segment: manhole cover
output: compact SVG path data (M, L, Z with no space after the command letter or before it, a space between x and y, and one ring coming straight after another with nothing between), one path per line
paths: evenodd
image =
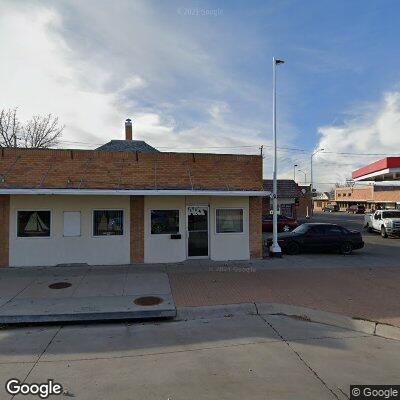
M72 284L67 282L58 282L56 283L50 284L48 287L51 289L64 289L69 287L73 285Z
M140 297L134 300L134 302L136 305L145 306L153 306L161 304L163 301L163 299L158 297L152 296L149 296L145 297Z

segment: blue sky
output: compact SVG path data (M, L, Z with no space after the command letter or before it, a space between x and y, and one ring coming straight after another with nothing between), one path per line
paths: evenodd
M125 1L70 1L18 2L4 1L0 3L0 51L7 61L0 64L0 108L18 106L22 117L27 118L32 114L54 112L66 124L62 147L91 148L112 138L122 138L124 118L131 117L134 121L134 136L164 150L180 150L256 153L261 144L265 145L265 177L271 176L271 58L276 55L287 62L278 70L278 129L280 146L301 149L305 151L280 150L279 177L293 177L293 164L297 163L309 175L309 153L322 146L326 150L315 158L315 175L320 189L328 189L334 182L343 182L354 169L385 154L400 153L400 67L400 54L397 50L400 27L396 20L400 10L400 3L396 1L236 1L223 2ZM373 156L336 154L345 152L378 154Z

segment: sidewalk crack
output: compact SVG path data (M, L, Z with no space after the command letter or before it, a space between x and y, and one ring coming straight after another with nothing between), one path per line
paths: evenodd
M53 342L55 338L61 330L63 327L64 326L60 326L55 333L37 359L32 367L31 367L26 376L23 380L22 383L25 383L29 376L33 370L37 365L44 354ZM16 394L11 397L11 400L15 398Z
M274 331L289 348L298 358L306 367L321 383L335 398L335 399L340 400L338 396L328 385L318 374L305 360L294 348L284 336L282 336L280 332L269 322L261 315L257 314L260 318L262 320ZM257 313L258 313L258 309L257 308Z

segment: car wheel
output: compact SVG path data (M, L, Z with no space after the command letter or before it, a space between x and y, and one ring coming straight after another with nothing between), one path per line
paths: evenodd
M298 243L293 241L292 241L288 243L285 249L285 250L288 255L295 255L300 253L300 247Z
M386 229L383 225L381 228L381 235L383 238L387 238L388 236Z
M373 229L372 228L368 223L367 228L368 232L371 233L373 232Z
M350 255L352 253L353 247L351 243L349 242L345 242L340 246L340 250L341 254L346 255Z

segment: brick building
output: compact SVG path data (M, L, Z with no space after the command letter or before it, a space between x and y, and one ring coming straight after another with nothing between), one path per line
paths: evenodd
M347 187L337 188L335 191L335 202L339 207L340 211L346 211L349 206L354 205L364 205L367 212L370 212L377 209L393 209L400 208L400 186L395 186L373 184L363 187Z
M0 266L25 266L85 263L93 265L165 262L177 262L192 258L207 258L218 260L258 258L262 256L261 224L262 208L262 197L269 194L263 189L261 156L182 153L162 153L142 142L132 140L129 121L126 128L126 140L111 142L96 150L57 150L0 148Z
M352 177L358 186L337 188L335 191L335 201L339 206L341 211L345 211L349 206L357 204L365 206L367 211L371 211L377 209L389 209L400 208L400 157L388 157L377 161L358 169L352 173Z
M278 204L278 208L281 214L296 219L302 219L311 214L311 194L309 186L299 186L294 180L286 179L279 179L277 182ZM263 198L263 216L269 215L272 208L272 204L269 196ZM264 180L263 187L265 191L272 192L273 188L273 180Z

